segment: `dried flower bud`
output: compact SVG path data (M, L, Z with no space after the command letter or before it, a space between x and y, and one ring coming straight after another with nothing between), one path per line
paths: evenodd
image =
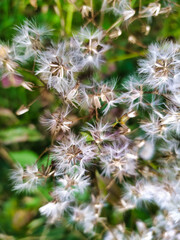
M23 105L16 111L16 115L23 115L25 113L29 111L29 107Z
M149 33L151 28L149 25L146 25L142 27L142 31L145 35L146 37Z
M117 27L111 31L109 35L109 36L111 39L119 37L122 33L121 29Z
M132 35L131 34L128 38L128 41L133 44L135 44L137 41L136 37Z
M34 91L32 89L34 86L35 85L31 82L23 81L21 85L21 86L30 91Z
M84 5L83 5L81 9L81 13L83 18L89 17L90 14L92 10L91 7Z
M145 8L141 11L139 13L141 17L145 17L158 16L160 12L161 6L161 4L159 3L151 3L148 5L149 6Z
M100 108L99 109L101 108L101 104L99 100L99 96L96 96L96 94L93 98L93 103L96 109Z

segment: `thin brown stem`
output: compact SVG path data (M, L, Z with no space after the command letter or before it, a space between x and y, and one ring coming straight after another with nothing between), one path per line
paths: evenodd
M142 0L139 0L139 12L141 12L142 4Z
M116 178L113 178L110 182L106 188L108 191L110 189L115 182L116 180Z
M46 148L45 149L41 154L40 154L35 163L36 164L46 152L47 152L51 149L48 147Z
M93 5L93 0L90 0L90 4L91 8L92 20L94 18L94 14Z
M115 27L119 24L121 23L122 19L122 17L119 18L119 19L106 30L106 34Z
M107 231L111 232L112 236L113 234L114 240L118 240L113 231L102 221L99 222L104 226L104 227Z
M99 12L98 11L95 15L94 13L94 17L89 19L83 26L83 28L86 27L91 21L94 25L95 23L95 21L94 20L97 15L98 17Z
M98 112L97 108L95 108L96 116L96 117L97 122L99 120L98 116Z
M32 73L34 73L36 61L37 55L35 55L34 62L33 61L33 66Z

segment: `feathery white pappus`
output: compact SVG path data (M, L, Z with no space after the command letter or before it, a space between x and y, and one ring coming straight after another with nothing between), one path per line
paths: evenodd
M141 122L140 129L141 127L147 137L147 138L153 142L157 140L158 139L162 139L166 141L167 137L166 136L166 128L164 124L163 123L162 118L154 113L153 113L151 114L150 115L150 119L146 121Z
M110 2L112 1L103 1L106 2L106 7L105 9L105 4L104 2L104 7L102 7L106 10L104 11L112 11L115 16L122 16L122 21L126 21L135 15L135 11L132 7L131 9L131 4L129 0L117 0L119 1ZM112 4L108 7L107 4L109 2Z
M52 148L52 154L55 161L57 173L61 173L62 171L63 170L68 169L75 165L77 165L84 169L84 166L92 161L96 156L96 146L92 144L87 144L85 138L85 137L76 136L74 133L70 132L68 136L63 140L65 141L60 142Z
M110 46L103 43L103 31L97 30L93 32L93 30L91 30L88 28L81 28L81 30L75 35L74 36L74 43L77 49L80 49L83 55L83 62L82 66L85 67L94 67L99 68L100 66L104 61L102 57L105 52L110 48Z
M35 164L31 166L26 166L25 170L20 164L18 164L15 169L11 171L10 178L12 180L13 186L13 190L20 192L24 191L29 192L36 190L37 186L41 184L41 181L37 165Z
M66 107L66 108L59 110L53 113L49 113L51 112L47 110L43 116L41 116L40 120L41 124L45 126L50 131L53 136L56 136L60 131L61 130L64 132L66 132L70 130L70 126L72 125L72 121L68 119L68 114L69 114L71 110L69 106Z
M81 205L77 207L73 207L73 214L71 215L71 219L74 223L75 221L79 227L82 228L85 233L89 233L94 234L94 229L96 225L97 221L97 220L93 206L89 205Z
M47 82L49 87L56 89L59 93L63 92L65 88L69 85L75 84L74 75L74 73L80 71L81 69L81 59L82 61L81 53L79 50L69 46L70 44L67 42L62 42L55 46L54 46L45 51L41 52L39 52L37 61L38 65L39 66L37 71L36 74L40 74L40 75L45 82Z
M83 128L83 131L86 131L90 133L94 141L98 144L99 144L105 141L112 141L113 137L113 134L111 133L112 129L112 127L110 123L103 123L102 118L100 121L96 122L93 124L87 123L88 126Z
M140 106L144 108L148 108L147 107L146 103L143 98L144 94L143 85L142 81L139 81L136 76L131 76L128 81L124 84L123 83L124 92L120 95L118 99L119 103L125 103L130 111L131 111L134 109L138 109Z
M44 40L50 35L51 35L52 30L51 30L44 26L38 26L36 22L27 20L20 26L17 26L16 29L17 32L13 40L16 59L21 62L26 60L33 56L37 55L38 52L43 49L44 45Z
M40 213L48 218L48 222L51 224L53 224L58 221L60 221L62 216L64 213L64 211L68 208L69 202L67 201L63 201L65 202L50 202L43 206L39 208Z
M144 81L144 84L146 84L152 89L158 89L159 93L166 92L171 89L176 79L176 75L180 72L178 71L180 62L177 60L179 53L178 54L179 49L179 45L169 41L170 42L165 42L153 44L149 46L148 51L148 53L146 59L140 60L139 63L139 68L138 70L140 74L141 74Z
M114 145L108 145L104 146L102 152L99 157L100 157L101 162L102 166L103 169L102 174L108 177L113 176L113 178L118 178L121 183L122 180L124 175L125 176L136 175L136 165L137 155L131 152L133 151L129 149L128 148L128 143L123 144L125 145L114 143L112 144Z
M75 201L75 194L83 194L86 189L90 184L90 181L88 177L83 175L83 170L82 173L72 174L73 173L64 174L62 178L58 178L58 182L59 186L57 186L54 190L54 194L59 197L62 201Z
M117 81L116 79L111 79L111 82L109 83L100 82L100 83L93 81L93 84L90 88L86 87L86 95L88 106L97 109L101 109L102 107L102 105L106 104L103 110L103 114L106 115L110 109L111 108L116 106L119 102L118 96L115 90L115 88ZM102 102L103 104L100 103Z

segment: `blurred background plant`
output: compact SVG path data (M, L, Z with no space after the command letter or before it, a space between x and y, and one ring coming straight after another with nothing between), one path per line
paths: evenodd
M11 44L15 31L15 25L21 25L25 19L33 19L40 25L46 25L53 30L52 39L54 41L62 40L73 35L83 26L90 24L90 27L95 29L97 23L102 25L102 28L109 32L113 41L113 47L107 52L105 64L102 67L100 75L103 79L107 79L111 76L119 79L117 82L118 86L126 81L127 76L131 75L136 71L137 63L137 58L142 57L146 54L148 45L153 42L166 39L179 42L180 30L180 8L177 1L157 1L164 10L163 14L154 13L154 16L148 16L147 12L143 12L142 5L147 7L154 1L142 0L130 0L132 9L142 14L140 18L134 17L133 21L127 24L122 24L110 11L100 16L99 12L102 6L103 1L73 0L66 1L60 0L0 0L0 38L2 42ZM0 181L0 239L25 239L29 240L38 239L68 239L86 239L86 235L69 225L61 222L57 227L48 227L45 225L46 219L39 214L39 208L47 197L50 189L42 187L38 193L29 195L22 193L17 195L12 190L11 183L9 180L9 172L17 161L24 166L33 163L50 142L49 137L39 123L39 119L42 114L44 109L49 105L54 109L57 105L50 91L44 91L40 99L33 104L31 106L24 115L17 116L17 110L23 105L27 107L35 99L40 95L36 89L29 91L21 85L21 79L16 79L12 82L6 79L1 76L0 101L0 121L1 125L0 136L0 155L1 159L0 164L1 168ZM135 219L144 220L147 224L151 222L151 215L155 208L152 210L133 210L127 214L127 225L131 228ZM111 206L108 206L104 214L109 216L109 222L113 225L121 222L122 216L115 213L111 214ZM31 73L21 69L20 72L24 80L39 84L39 79ZM97 177L101 189L103 185L102 179ZM87 198L89 193L86 193L80 201ZM116 23L116 28L110 29L113 23ZM41 162L46 160L48 156L45 155ZM166 9L167 5L172 7L172 9Z

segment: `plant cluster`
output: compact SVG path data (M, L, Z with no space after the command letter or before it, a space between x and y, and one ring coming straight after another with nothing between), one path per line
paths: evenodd
M114 14L117 19L109 29L104 30L96 24L93 6L83 5L81 9L82 16L86 18L90 16L91 22L96 28L95 30L87 26L83 27L69 39L56 43L51 43L51 36L54 32L46 27L40 27L35 22L27 20L18 28L11 46L0 44L0 66L3 72L2 81L7 84L20 85L30 91L38 87L40 95L46 90L50 91L55 97L58 107L52 110L47 109L41 117L40 122L47 130L51 138L51 144L42 153L33 165L23 168L19 163L10 175L14 191L30 193L37 190L39 185L46 187L46 184L51 183L50 201L45 203L39 210L42 215L47 216L47 224L56 224L64 221L75 226L90 237L107 240L134 239L148 240L153 239L180 239L180 198L179 163L180 149L179 145L180 123L180 73L180 45L169 40L153 44L148 47L146 59L139 60L137 74L129 77L127 81L119 87L117 79L102 79L100 70L105 61L106 52L111 50L113 46L113 40L119 37L122 33L119 25L123 23L130 24L138 18L149 18L171 12L173 5L167 1L164 7L157 1L151 3L147 6L141 7L137 13L126 0L114 1L103 1L100 11L101 15L100 24L103 20L103 14L110 12ZM126 226L127 214L134 209L146 209L152 206L156 209L152 215L152 223L146 223L137 219L132 230ZM38 78L40 85L38 86L31 82L24 81L20 72L28 62L33 60L33 73ZM121 221L115 225L109 224L105 209L112 206L112 211L121 215ZM17 111L18 115L26 113L34 102L26 106L22 105ZM130 36L128 40L134 44L139 44L134 36ZM46 153L48 157L46 163L41 164L41 158ZM88 197L82 202L81 198L88 192ZM150 28L147 24L145 34L149 33ZM135 122L135 127L130 123Z

